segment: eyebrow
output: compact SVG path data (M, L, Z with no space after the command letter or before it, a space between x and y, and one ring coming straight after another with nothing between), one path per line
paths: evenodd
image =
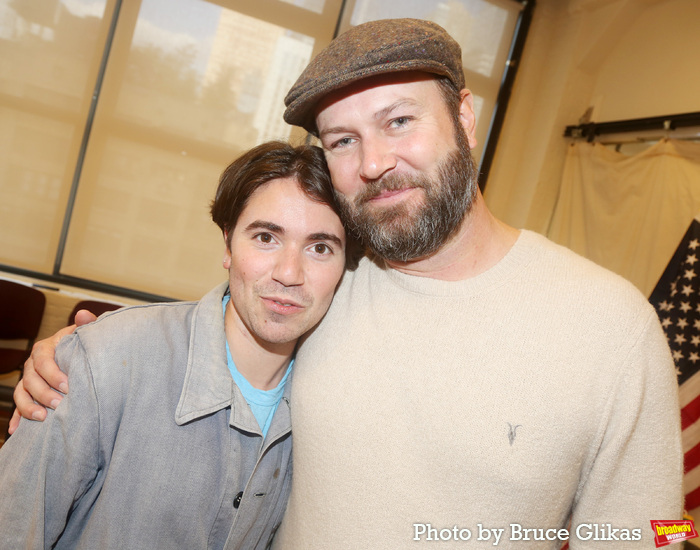
M407 106L415 106L418 104L415 100L408 98L402 98L373 114L373 119L378 120L384 118L390 114L394 111L402 107Z
M348 131L345 127L339 126L338 126L330 128L326 129L319 132L319 138L323 139L322 138L330 134L339 134L344 133Z
M250 231L258 229L266 229L277 233L284 234L285 232L284 228L278 225L271 222L261 220L257 220L253 222L246 226L245 231Z
M245 231L253 231L259 229L263 229L283 235L285 234L285 230L283 227L271 222L262 220L257 220L250 223L245 229ZM342 240L335 234L323 232L316 232L318 233L313 233L307 236L307 241L328 241L333 243L342 248Z

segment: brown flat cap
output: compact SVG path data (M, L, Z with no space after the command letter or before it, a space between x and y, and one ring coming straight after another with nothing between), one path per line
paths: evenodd
M448 77L460 90L465 88L460 46L441 26L429 21L414 19L390 19L367 22L352 28L336 38L310 62L286 96L284 119L287 123L304 127L309 132L315 132L315 118L314 107L326 94L365 78L386 73L406 71L423 71Z

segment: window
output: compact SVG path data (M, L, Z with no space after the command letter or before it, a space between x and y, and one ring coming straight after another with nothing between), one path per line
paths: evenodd
M331 41L334 31L371 19L408 16L432 19L446 27L462 43L468 85L476 95L482 144L495 102L521 3L510 0L383 1L369 0L337 0L0 0L0 193L0 267L7 271L143 298L198 298L226 275L221 267L224 243L207 210L223 168L243 151L268 139L304 140L303 132L282 121L283 97L310 59Z

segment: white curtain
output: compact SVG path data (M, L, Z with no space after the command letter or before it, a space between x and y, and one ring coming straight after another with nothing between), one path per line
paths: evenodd
M648 297L651 293L693 218L700 213L700 143L671 140L663 140L635 156L624 155L602 145L576 142L570 146L565 164L560 192L548 233L548 237L628 279Z

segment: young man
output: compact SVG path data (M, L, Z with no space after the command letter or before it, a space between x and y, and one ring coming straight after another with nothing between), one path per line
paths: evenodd
M595 545L607 548L652 547L651 519L679 519L682 511L682 457L676 383L672 359L654 310L629 283L531 232L509 227L490 214L479 191L469 149L475 145L472 98L465 86L459 46L437 25L419 20L382 20L359 25L336 39L313 60L287 95L285 119L320 136L344 218L374 254L345 278L325 319L298 351L293 399L295 464L290 502L274 546L283 550L378 548L398 549L442 541L444 545L558 547L568 531L572 550Z
M212 206L212 217L223 231L226 247L224 263L230 278L197 302L157 304L122 309L80 329L63 340L57 352L58 363L67 371L71 391L44 423L23 422L0 451L0 538L3 548L188 548L267 548L280 522L287 500L291 476L290 391L292 358L298 338L317 324L327 310L345 267L345 234L336 209L322 153L316 147L292 147L282 142L258 146L226 168Z

